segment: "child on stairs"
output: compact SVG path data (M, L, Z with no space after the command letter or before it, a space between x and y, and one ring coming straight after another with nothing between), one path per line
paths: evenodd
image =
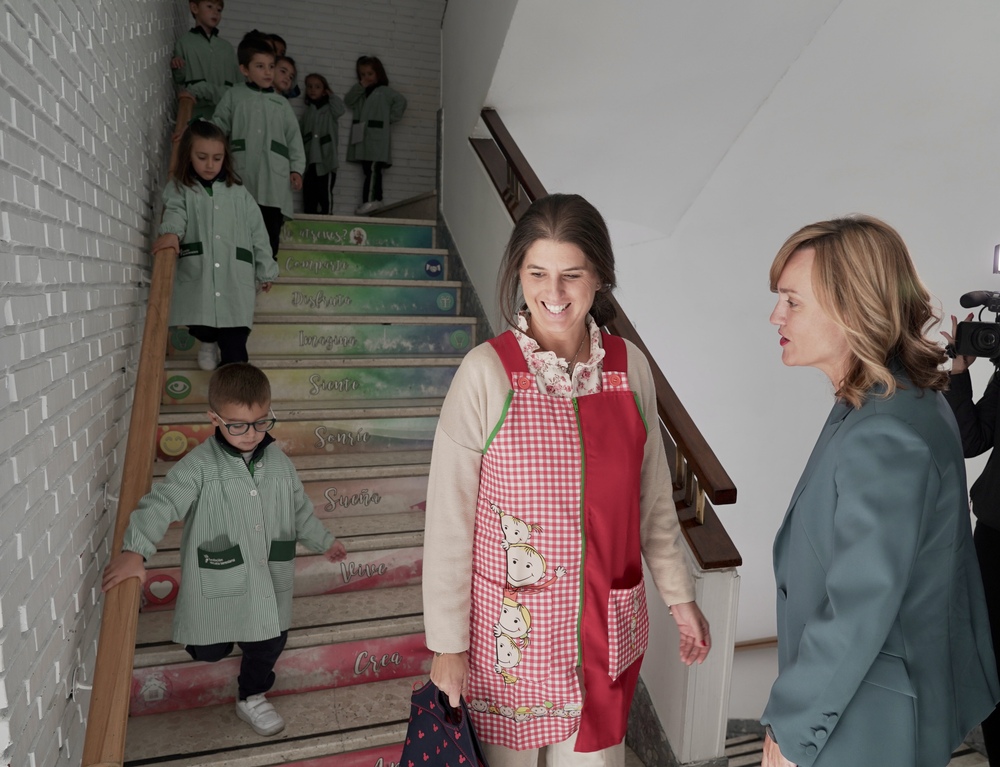
M180 549L182 577L174 614L173 640L183 645L194 660L214 662L228 656L237 642L242 650L236 713L263 737L282 731L285 722L264 695L275 682L274 666L286 643L291 621L295 547L298 540L333 563L346 558L346 549L316 517L293 465L268 432L275 425L269 381L262 371L244 362L222 367L213 374L208 388L209 417L216 434L186 454L144 498L130 517L121 553L114 556L102 575L103 592L132 576L146 582L145 560L152 556L171 522L183 520L184 526Z
M345 104L353 109L353 120L347 156L347 161L360 163L364 173L362 203L356 210L356 215L367 215L382 207L382 177L384 169L391 167L391 139L390 124L401 120L408 101L403 96L391 88L382 62L376 56L361 56L356 63L357 82L345 96Z
M305 79L307 108L300 118L300 124L306 155L306 170L303 181L304 213L328 215L331 209L332 190L336 180L336 171L338 167L339 119L345 112L344 102L333 93L325 76L311 72Z
M257 283L266 293L278 274L260 209L235 172L225 136L219 128L210 122L197 120L186 129L178 148L178 164L164 192L164 206L159 237L153 245L153 252L170 247L177 249L178 258L169 322L171 326L186 325L190 334L201 342L197 362L203 370L214 370L216 365L248 361L246 344L252 325Z

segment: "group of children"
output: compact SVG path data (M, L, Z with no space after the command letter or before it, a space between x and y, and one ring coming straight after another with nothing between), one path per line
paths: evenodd
M292 218L292 190L302 190L307 213L328 214L338 164L339 124L346 107L320 73L305 77L306 109L298 121L288 100L299 95L295 66L280 36L249 32L235 50L217 34L224 0L190 0L195 27L178 41L171 64L176 85L195 99L194 118L180 138L177 163L163 195L163 216L153 251L176 249L178 259L169 325L184 325L200 343L198 366L215 371L209 385L209 419L216 433L181 459L132 512L123 547L105 568L101 587L106 591L132 576L145 581L145 563L172 522L184 521L181 544L182 578L175 609L173 636L195 660L212 662L225 658L238 643L242 652L235 713L262 736L283 730L284 721L264 695L275 682L273 668L285 645L290 624L295 545L299 541L337 563L347 551L317 519L292 464L268 433L275 424L268 377L248 362L247 348L257 291L268 291L276 278L279 236L284 220ZM390 88L381 60L365 55L356 62L357 80L344 99L353 112L347 160L361 164L365 179L359 215L381 207L383 170L391 164L390 125L402 117L407 100Z
M195 99L194 119L181 137L178 162L164 193L164 214L154 251L170 247L178 248L179 260L170 325L185 325L199 342L198 365L208 371L225 364L248 361L246 342L250 332L256 290L268 290L277 275L276 261L283 222L294 217L292 190L302 190L305 213L328 215L339 162L339 119L346 112L345 102L334 94L325 76L312 72L304 79L306 108L298 120L288 100L298 95L295 62L286 55L286 43L280 36L253 31L244 36L236 51L217 34L224 0L191 0L190 9L196 25L178 41L171 64L177 86ZM389 87L385 69L378 57L364 55L356 61L357 82L345 96L353 114L347 160L362 165L364 180L359 216L382 207L382 174L391 164L391 124L401 119L407 105L404 97Z

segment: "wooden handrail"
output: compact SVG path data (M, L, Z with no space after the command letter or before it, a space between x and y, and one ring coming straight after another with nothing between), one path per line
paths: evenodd
M610 297L618 316L606 325L607 330L634 343L647 357L653 374L659 419L666 449L675 451L674 470L675 502L683 531L701 567L706 570L733 567L742 564L742 559L709 502L720 505L736 503L737 491L735 485L676 394L629 319L614 296ZM510 134L496 110L483 108L481 116L493 140L473 137L470 142L485 166L513 220L517 221L531 202L546 195L547 191Z
M164 380L170 304L178 251L170 248L153 253L153 269L126 449L122 470L122 480L111 551L113 556L120 551L131 513L151 487L160 404ZM141 588L138 578L129 578L105 594L90 705L82 757L82 767L109 767L122 765L123 761ZM171 151L170 168L177 166L177 138L190 119L194 101L190 96L179 99L177 121Z

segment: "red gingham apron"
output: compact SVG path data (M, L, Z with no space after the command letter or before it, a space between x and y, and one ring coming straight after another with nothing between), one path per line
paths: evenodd
M484 450L474 536L469 698L476 730L484 741L523 751L566 740L578 728L576 751L595 751L615 745L624 738L628 712L649 635L641 565L639 497L646 428L627 378L627 351L622 339L603 334L602 392L569 400L541 394L511 331L491 340L513 385L505 411ZM586 702L578 672L581 665Z

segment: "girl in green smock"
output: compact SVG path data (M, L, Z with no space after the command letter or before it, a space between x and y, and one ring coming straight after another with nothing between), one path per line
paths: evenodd
M278 273L259 207L233 170L225 134L214 124L199 120L191 124L182 137L178 150L178 164L164 192L164 208L158 238L153 246L153 252L174 247L178 256L169 322L171 326L186 325L190 334L201 342L197 362L203 370L213 370L220 364L248 361L246 343L252 324L257 284L267 292Z
M317 73L310 73L305 79L307 109L300 118L300 124L306 156L306 171L303 178L303 194L305 213L327 215L331 209L331 193L336 180L336 171L338 167L339 119L345 112L344 102L333 93L325 77Z
M382 177L384 169L391 166L391 141L390 124L398 121L403 115L407 103L405 97L389 87L387 75L380 60L373 56L361 56L356 63L358 81L345 96L345 104L353 109L353 119L347 161L361 163L365 178L362 194L362 203L356 210L357 215L366 215L382 207Z

